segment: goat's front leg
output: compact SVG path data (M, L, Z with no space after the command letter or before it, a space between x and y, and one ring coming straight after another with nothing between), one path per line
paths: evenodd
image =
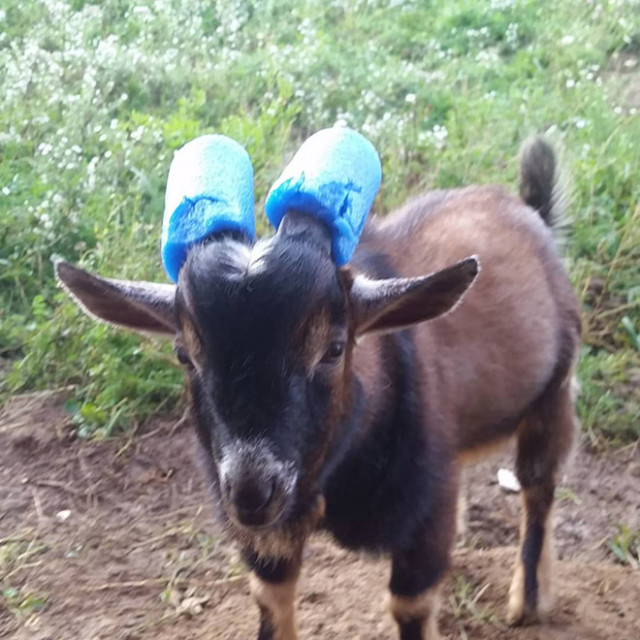
M390 587L390 610L398 625L400 640L436 640L440 638L437 621L439 606L440 585L449 565L451 548L455 532L455 509L445 518L448 522L441 522L437 531L432 527L425 527L411 547L393 553Z
M260 610L260 624L258 636L258 640L298 640L298 636L295 622L295 604L296 588L301 566L301 550L291 558L268 558L258 557L254 552L248 552L244 554L247 564L251 571L250 582L251 593Z

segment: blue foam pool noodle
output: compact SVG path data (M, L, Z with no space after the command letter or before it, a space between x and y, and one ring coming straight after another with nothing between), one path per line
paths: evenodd
M319 131L306 140L270 190L265 203L265 213L276 230L287 211L296 211L315 216L327 224L331 230L333 257L337 265L341 266L349 261L357 244L367 216L379 188L381 180L381 166L379 157L374 147L365 137L353 130L345 127L333 127Z
M201 242L213 234L225 231L238 231L252 240L255 236L253 181L253 169L248 153L240 144L223 135L212 134L199 137L189 142L175 153L169 172L166 191L161 250L163 264L168 275L175 282L189 250L195 244Z

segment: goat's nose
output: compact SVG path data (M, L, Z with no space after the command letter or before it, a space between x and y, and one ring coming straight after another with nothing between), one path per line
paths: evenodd
M229 498L235 509L238 518L241 523L249 526L253 526L265 524L268 519L268 509L274 497L275 491L275 481L271 480L261 481L253 479L244 479L233 484L230 488Z

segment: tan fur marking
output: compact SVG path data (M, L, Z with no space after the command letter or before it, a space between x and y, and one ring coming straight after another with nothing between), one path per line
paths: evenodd
M190 319L183 316L182 321L182 338L185 346L195 366L201 366L202 360L202 346L196 330Z
M310 371L313 371L325 355L324 349L329 340L331 333L331 328L329 320L326 313L320 313L312 319L310 323L305 323L297 328L296 334L305 345L309 360Z
M385 401L385 394L382 390L389 388L392 383L388 372L383 365L380 342L375 336L365 336L362 340L356 343L353 348L353 371L362 384L368 399L365 409L367 417L365 424L370 424L370 416L376 415ZM365 436L368 429L363 429L360 435Z
M195 316L194 305L187 275L187 269L182 269L179 278L179 286L182 293L182 299L184 303L184 308L180 314L181 333L179 335L194 365L200 369L202 365L202 346L198 330L194 321Z
M457 459L463 466L471 466L483 460L492 455L500 452L512 443L514 434L510 434L504 437L469 449L465 449L458 451ZM518 427L516 427L515 432Z
M467 518L468 512L468 499L466 473L462 470L460 477L458 492L456 515L456 528L459 541L465 541L467 536L468 528Z
M510 585L507 612L507 622L513 625L517 624L521 621L524 614L525 595L524 578L525 575L524 566L521 560L521 551L519 547L517 554L516 564L512 581Z
M552 589L552 571L555 554L553 539L553 509L551 508L545 522L545 535L537 572L538 582L538 614L540 619L545 619L551 611L554 601Z
M398 624L408 623L412 620L421 619L423 620L422 632L423 640L439 640L441 637L438 631L437 618L440 605L440 587L436 586L423 592L419 595L414 597L408 597L391 595L389 601L389 607L394 618Z
M227 528L231 536L243 546L254 551L261 557L270 558L277 557L291 560L297 556L302 546L324 517L326 506L324 496L317 495L312 507L305 517L291 524L263 533L257 533L251 532L244 528L234 525L233 521L228 521Z
M288 582L275 584L262 581L254 574L250 575L250 587L252 595L258 605L268 612L274 633L273 640L298 640L298 636L295 621L295 601L297 580L292 580Z

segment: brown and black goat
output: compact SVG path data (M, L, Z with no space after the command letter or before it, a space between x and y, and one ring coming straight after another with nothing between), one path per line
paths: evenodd
M509 598L508 617L513 624L535 621L550 605L551 510L558 467L570 447L574 425L571 379L580 340L579 308L554 241L553 226L559 211L555 156L545 140L536 139L523 148L519 199L496 185L430 192L383 219L371 219L349 266L339 268L332 262L329 235L323 224L291 211L275 236L252 243L238 236L220 235L191 249L176 286L102 279L63 262L56 264L58 279L87 312L102 320L142 332L160 332L175 336L175 351L186 372L199 449L224 524L242 549L251 573L252 591L261 613L259 640L295 640L294 602L304 543L313 529L324 528L346 547L391 555L390 606L402 640L436 639L439 585L449 566L455 531L458 481L461 464L512 436L517 440L517 472L523 496L522 538Z

